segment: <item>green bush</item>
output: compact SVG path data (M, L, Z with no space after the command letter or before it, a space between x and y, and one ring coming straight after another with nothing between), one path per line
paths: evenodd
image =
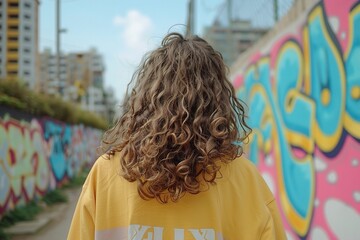
M3 240L10 240L10 237L5 233L1 227L0 228L0 239Z
M20 101L16 98L10 96L4 95L0 95L0 105L12 106L12 107L23 110L26 108L25 104Z
M11 238L2 230L5 228L12 226L18 222L25 221L30 221L35 219L36 215L42 211L42 209L35 201L31 201L23 206L18 207L5 213L0 220L0 239L6 240ZM56 190L48 192L41 200L48 205L53 205L59 203L67 202L68 200L65 194L60 190L56 189Z
M71 179L68 183L63 186L63 188L72 188L79 187L83 185L86 179L89 172L89 170L86 170L82 172L75 177Z
M14 209L6 213L1 219L0 224L0 228L7 227L13 225L17 222L22 221L26 221L33 220L37 214L41 211L41 207L37 205L34 201L30 202L24 206L17 207Z
M22 110L28 113L39 116L48 116L61 121L71 124L84 124L84 125L104 130L108 128L108 124L104 119L92 112L82 110L82 109L73 103L67 102L58 97L37 93L28 89L24 84L16 80L0 80L0 105L4 105Z
M68 201L68 199L66 195L61 191L58 189L56 189L47 193L46 194L42 199L42 201L46 203L48 205L53 205L57 203L63 203Z

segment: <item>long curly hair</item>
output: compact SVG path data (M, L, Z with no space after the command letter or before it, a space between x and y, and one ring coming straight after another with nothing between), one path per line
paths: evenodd
M105 133L102 142L102 149L109 157L119 151L119 159L122 168L121 175L130 182L138 181L138 194L144 199L150 199L155 198L159 201L165 203L170 199L175 202L181 198L185 193L196 194L200 192L200 182L214 183L219 173L219 166L216 161L229 162L242 154L243 150L241 144L247 137L251 130L245 122L245 108L237 98L233 87L227 78L228 69L224 63L221 54L213 49L206 41L196 35L185 39L180 33L170 33L163 40L160 47L146 55L133 77L132 81L134 86L123 102L122 113L112 128Z

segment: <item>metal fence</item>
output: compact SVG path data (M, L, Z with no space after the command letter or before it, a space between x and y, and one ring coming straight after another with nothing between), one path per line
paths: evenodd
M217 15L214 22L223 26L227 26L230 20L247 20L251 22L253 27L270 28L279 20L285 15L286 15L293 5L296 0L224 0L224 2L219 6Z

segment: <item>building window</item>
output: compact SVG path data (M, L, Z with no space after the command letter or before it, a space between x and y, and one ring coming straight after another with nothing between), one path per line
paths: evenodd
M30 49L26 48L24 50L25 53L30 53L31 52Z
M11 14L7 16L9 17L7 18L12 19L18 19L19 15L17 14Z
M17 41L18 39L18 37L16 37L12 36L14 37L9 37L8 40L11 41Z
M18 2L11 2L13 3L8 3L8 6L11 7L18 7L19 6Z
M8 51L11 52L17 52L18 50L18 48L9 48Z
M30 37L26 36L25 35L24 40L26 42L28 42L32 39Z
M9 28L9 30L18 30L18 25L11 25L7 28Z
M16 59L8 59L8 63L18 63L18 60Z
M25 58L24 63L25 65L30 64L30 60L26 59Z
M30 15L26 14L24 16L25 19L29 20L31 18Z
M30 74L30 72L28 71L24 71L24 73L22 73L26 76L29 76Z
M26 3L23 5L27 8L31 8L31 4L30 3Z
M16 71L9 71L8 74L11 75L17 75L18 72Z
M25 30L30 30L30 26L26 25L24 27Z

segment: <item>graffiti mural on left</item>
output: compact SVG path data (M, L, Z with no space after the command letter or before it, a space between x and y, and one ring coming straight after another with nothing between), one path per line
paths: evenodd
M43 195L48 191L55 188L74 176L86 165L91 165L97 157L96 152L97 146L99 145L102 132L98 130L85 127L82 125L69 125L50 119L31 118L31 120L18 120L9 115L5 115L4 117L0 117L0 216L6 211Z

